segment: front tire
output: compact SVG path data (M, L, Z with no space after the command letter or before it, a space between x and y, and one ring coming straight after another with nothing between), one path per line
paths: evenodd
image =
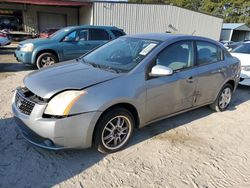
M230 103L232 98L233 89L232 85L227 83L227 84L224 85L216 99L215 102L210 105L210 108L218 112L222 112L222 111L226 110Z
M42 53L42 54L38 56L36 63L37 68L40 69L54 64L58 62L58 60L56 56L51 53Z
M119 107L120 108L115 108L109 111L102 116L98 122L96 126L96 129L94 133L94 137L93 142L94 142L94 146L99 152L104 153L112 153L120 150L127 144L133 133L134 129L134 119L132 114L127 110Z

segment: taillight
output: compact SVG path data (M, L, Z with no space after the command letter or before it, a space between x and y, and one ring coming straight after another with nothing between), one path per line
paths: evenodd
M0 33L0 37L7 37L7 35L2 33Z

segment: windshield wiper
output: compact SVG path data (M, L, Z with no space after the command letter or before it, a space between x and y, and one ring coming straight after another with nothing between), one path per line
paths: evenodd
M117 69L112 68L112 67L107 66L103 66L99 68L101 68L101 69L113 72L118 73L116 74L123 72Z
M89 62L85 61L82 57L82 62L88 65L91 65L92 67L99 68L100 69L109 71L117 73L121 73L123 71L119 70L118 70L108 66L98 64L91 62Z
M83 57L82 59L81 59L83 63L91 66L97 68L99 68L99 65L94 63L85 61Z

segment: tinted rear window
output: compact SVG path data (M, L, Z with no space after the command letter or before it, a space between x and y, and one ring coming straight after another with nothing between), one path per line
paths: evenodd
M117 30L111 30L111 31L115 36L117 38L121 36L124 36L126 34L124 32Z
M110 36L109 36L108 32L103 29L89 29L89 40L110 40Z

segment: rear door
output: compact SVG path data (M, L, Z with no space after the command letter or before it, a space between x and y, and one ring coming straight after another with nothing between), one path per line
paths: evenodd
M195 105L202 105L208 103L212 103L216 96L220 90L226 78L226 72L227 68L226 67L228 66L224 60L223 53L222 49L217 45L216 44L205 41L196 41L197 50L198 76L197 89L196 96Z
M89 28L89 35L88 42L86 44L87 48L90 50L95 48L109 41L110 39L111 41L111 37L108 32L104 29L94 28L96 29L91 28L90 30Z
M146 105L147 119L148 122L182 110L190 108L193 106L195 90L196 90L197 79L196 77L198 73L194 66L195 59L194 58L194 45L193 41L182 41L173 44L167 47L160 53L158 55L153 65L163 65L172 68L174 72L172 76L167 76L154 78L150 78L146 81L147 93Z

